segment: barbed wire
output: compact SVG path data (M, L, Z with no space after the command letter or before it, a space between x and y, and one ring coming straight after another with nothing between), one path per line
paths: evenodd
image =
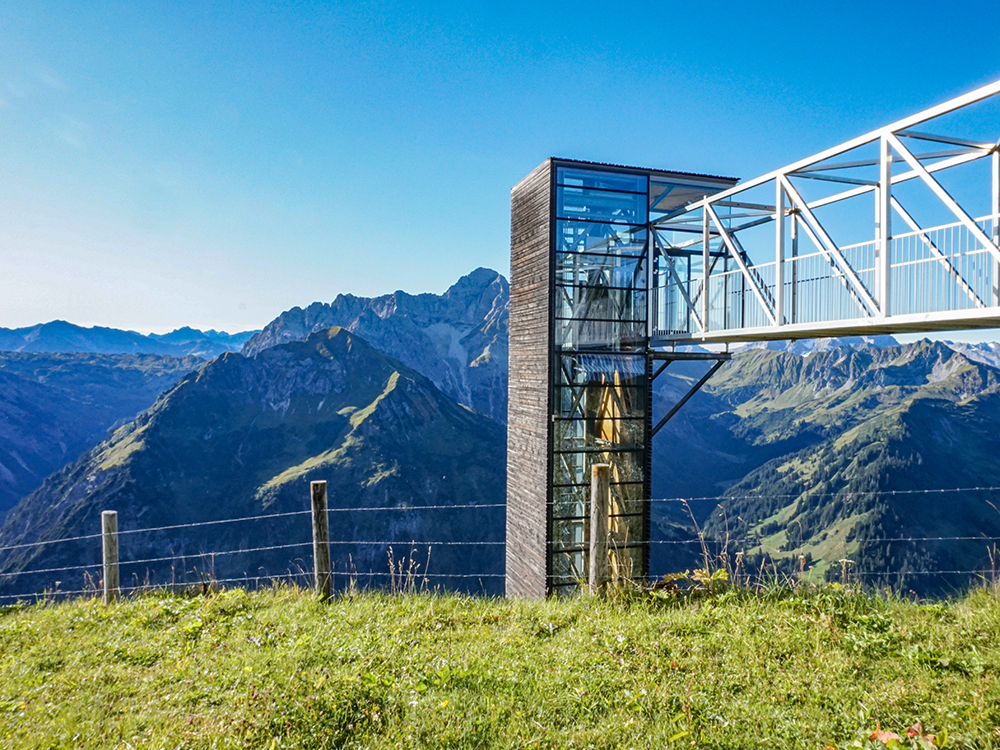
M492 503L494 504L450 505L401 506L391 507L380 506L372 507L344 508L328 508L327 513L365 511L363 512L382 511L404 511L427 510L437 510L441 509L456 510L491 508L505 508L507 503Z
M979 492L1000 492L1000 486L976 487L910 490L843 490L836 492L817 493L807 490L800 493L790 493L704 496L694 497L653 498L627 501L629 502L674 503L743 500L776 499L781 498L786 499L853 496L851 495L873 496L964 493Z
M312 546L312 541L302 542L233 550L226 550L211 552L204 552L148 558L137 560L119 560L119 566L175 561L193 558L211 558L235 555L278 550L307 546Z
M92 534L73 537L50 540L0 547L0 553L11 550L28 548L51 544L55 544L67 542L94 539L103 537L101 534Z
M80 565L29 570L0 573L0 577L14 577L22 575L50 573L66 572L91 568L98 568L102 567L102 563L94 563L92 564Z
M850 495L876 496L893 495L935 494L1000 491L1000 486L911 490L878 490L829 493L771 494L751 495L722 495L712 496L635 499L627 502L634 503L680 503L741 500L810 498ZM174 524L136 529L122 529L117 532L120 536L264 520L286 517L310 515L311 510L303 510L179 524ZM407 512L429 510L465 510L499 508L506 508L506 503L486 503L488 504L401 506L373 506L349 508L328 508L326 513L371 512ZM101 538L102 534L90 534L0 547L1 552L76 541L82 541ZM546 505L564 504L550 501ZM941 540L950 539L942 536Z
M216 520L133 529L122 529L117 532L120 536L171 530L264 520L294 516L311 515L312 510L304 510ZM491 508L505 508L507 503L496 503L492 504L407 506L385 507L328 508L327 513L389 511L413 511L446 509L455 510ZM92 534L21 544L0 547L0 552L36 547L45 545L102 538L102 534Z
M216 525L261 520L292 516L307 515L311 514L310 510L304 511L295 511L229 519L178 524L156 527L118 531L119 535L146 533L150 532Z

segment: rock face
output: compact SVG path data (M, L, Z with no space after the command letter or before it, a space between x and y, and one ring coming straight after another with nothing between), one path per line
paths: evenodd
M172 356L195 356L205 359L211 359L226 351L237 351L256 331L231 334L212 330L205 332L185 327L166 334L143 335L136 332L102 327L85 328L63 321L54 321L20 329L0 329L0 351L63 353L144 354L156 354Z
M430 379L443 391L459 402L506 424L509 287L506 279L496 271L480 268L460 279L442 295L425 294L411 295L401 291L373 299L340 294L330 304L316 302L304 309L296 307L282 314L246 343L242 354L251 356L276 345L303 339L313 332L335 326L340 326L365 338L373 347L397 359Z
M130 420L153 403L159 394L202 363L197 357L178 358L154 355L49 354L0 352L0 520L23 497L36 489L48 475L107 437L108 429Z
M358 545L360 541L393 542L397 560L414 545L422 562L428 552L420 541L474 541L479 544L433 547L430 574L502 575L503 508L463 509L470 504L502 504L505 484L503 427L453 400L418 373L378 351L341 327L313 333L304 341L273 346L250 357L228 353L182 379L148 410L77 461L54 475L10 513L0 533L0 548L93 533L102 509L118 510L120 529L153 528L308 510L310 480L327 480L331 507L343 511L331 513L331 537L335 542L333 558L337 571L356 570L363 583L369 570L381 584L388 570L387 544ZM206 574L210 552L289 545L294 547L215 557L210 573L221 579L311 568L309 514L252 522L190 527L122 537L123 560L171 559L123 567L123 580L167 582L195 569ZM99 560L99 543L83 541L14 550L0 559L0 585L13 592L54 585L50 576L2 576L16 571L95 563ZM500 578L457 580L476 590L500 591ZM394 508L428 505L446 506L443 510L345 512L355 508Z

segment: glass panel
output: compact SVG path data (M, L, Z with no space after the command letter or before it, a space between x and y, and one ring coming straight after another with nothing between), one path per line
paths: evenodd
M552 567L553 575L549 585L554 587L563 586L569 586L574 587L578 584L586 581L588 566L588 560L586 554L582 551L576 552L552 552Z
M644 224L646 220L647 201L645 195L622 193L605 192L569 187L557 187L557 218L576 219L587 221L601 221L631 224Z
M578 485L574 486L553 487L553 503L552 514L554 519L571 517L582 518L588 514L590 489L589 485Z
M553 487L553 507L552 511L554 519L569 518L582 518L589 517L589 506L591 489L589 484ZM644 512L646 501L641 483L613 483L611 487L612 499L611 515L615 516L638 515Z
M643 257L636 256L599 255L576 253L558 253L555 258L556 272L555 283L564 285L645 289L645 273L646 265Z
M566 350L587 349L604 349L610 351L638 351L645 348L646 321L627 322L584 320L586 321L556 320L556 346Z
M558 285L555 291L555 316L559 318L576 319L581 322L596 320L630 320L644 324L646 296L645 291L604 287L570 286Z
M604 418L592 416L584 419L557 419L554 425L554 445L557 450L571 450L597 446L612 448L621 448L630 449L643 447L645 440L645 419L628 419ZM608 411L620 409L617 405L607 404Z
M637 514L629 515L621 515L613 511L609 518L609 533L611 542L620 548L628 545L639 544L641 540L642 516Z
M617 190L641 193L647 193L647 178L643 175L635 175L616 172L560 167L557 171L557 184L608 190Z
M645 387L646 364L644 355L605 354L581 354L561 355L556 380L559 384L599 385L603 386L609 383L625 386Z
M582 519L569 519L553 521L553 550L581 548L589 545L589 523Z
M600 403L601 399L606 397L607 386L595 384L591 386L567 386L556 388L554 403L557 417L580 418L593 418L595 414L587 411L588 404ZM620 399L624 417L640 418L645 415L646 396L644 387L618 386L615 390L616 397Z
M564 220L559 220L557 224L557 250L563 252L584 252L600 254L637 255L642 254L645 248L646 232L645 227L624 226L611 224Z
M590 482L591 466L597 463L611 463L611 480L616 483L631 482L642 482L644 478L644 467L645 451L616 451L612 452L595 450L563 453L554 453L553 458L554 484L564 485L575 484L584 484Z

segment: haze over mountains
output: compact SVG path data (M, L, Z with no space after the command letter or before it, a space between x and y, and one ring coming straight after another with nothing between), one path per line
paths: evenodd
M53 321L48 323L17 329L0 328L0 351L62 353L139 354L156 354L182 357L189 356L211 359L225 352L238 350L257 331L249 331L233 334L211 330L205 331L184 327L165 334L144 335L136 332L102 327L85 328L63 321Z

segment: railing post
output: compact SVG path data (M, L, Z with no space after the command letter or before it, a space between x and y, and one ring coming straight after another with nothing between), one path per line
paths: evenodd
M1000 152L995 150L991 155L991 172L992 194L991 207L992 215L991 226L992 241L1000 247ZM1000 263L994 258L992 262L992 275L993 279L990 304L994 306L1000 305Z
M785 245L785 208L784 203L785 193L781 180L775 180L776 189L775 222L775 263L774 292L773 297L774 303L775 325L780 326L784 325L785 320L784 309L784 267Z
M876 293L880 316L887 317L891 315L890 301L891 287L891 259L890 255L892 230L891 229L892 151L888 140L884 135L880 140L880 166L879 187L875 190L877 230L876 261Z
M602 590L609 577L608 519L610 503L610 464L594 464L591 468L591 513L589 553L589 590L591 594L597 594Z
M710 221L707 206L703 206L702 211L702 261L703 265L702 274L702 332L708 333L710 325L709 321L710 309L709 292L710 270Z
M315 581L315 589L324 600L331 596L331 568L329 534L329 524L327 508L327 481L313 481L310 486L311 494L313 541Z
M103 600L106 605L118 600L120 593L119 559L117 511L103 511L101 515L102 527L103 573Z
M791 291L790 308L788 318L789 322L793 324L798 322L798 254L798 225L797 212L793 210L790 217L790 239L792 263L791 266Z

